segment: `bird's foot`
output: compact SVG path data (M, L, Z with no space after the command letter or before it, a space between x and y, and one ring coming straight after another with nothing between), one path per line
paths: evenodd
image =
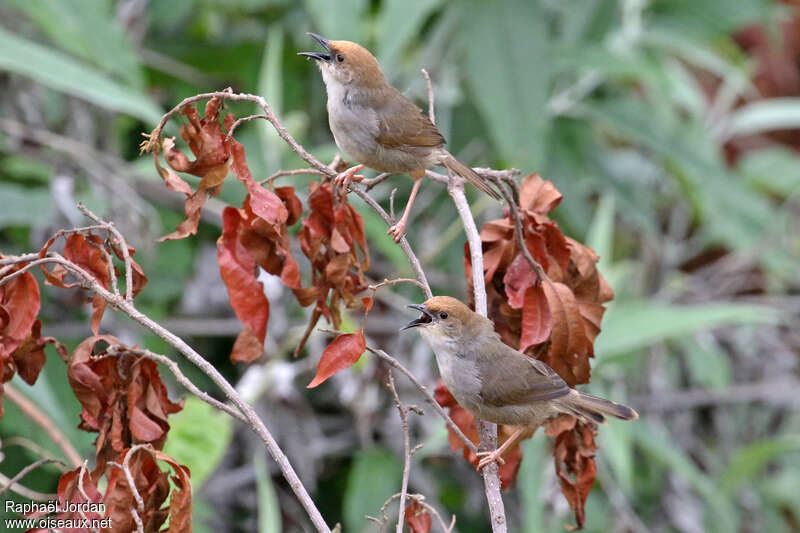
M365 179L364 176L356 174L359 171L366 167L364 166L366 165L360 164L347 169L336 176L333 181L335 186L339 188L344 192L346 192L350 182L354 181L359 182Z
M485 467L493 462L497 462L499 466L505 463L501 456L505 450L500 448L490 452L478 452L477 456L481 458L477 466L477 470L480 471Z
M401 220L392 226L386 231L387 235L391 235L396 243L400 241L405 234L406 230L406 220Z

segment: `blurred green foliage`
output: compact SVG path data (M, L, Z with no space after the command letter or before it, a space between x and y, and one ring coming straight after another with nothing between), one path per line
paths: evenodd
M159 320L177 315L201 256L219 233L212 220L204 222L196 239L153 245L154 237L172 230L183 211L160 186L148 158L137 158L141 132L151 131L161 114L187 96L226 87L265 95L291 133L322 161L336 153L326 122L324 88L313 65L294 54L315 46L305 31L361 42L375 53L392 83L425 105L424 67L433 75L438 124L454 153L476 165L536 171L555 183L565 198L554 214L566 233L593 246L616 293L598 339L593 388L646 401L640 422L601 429L598 482L587 505L587 530L718 531L792 531L800 527L800 421L791 404L757 393L744 402L712 400L673 410L659 406L689 388L727 391L739 381L769 387L776 379L797 379L796 293L800 285L798 221L799 152L762 134L800 128L800 93L765 99L752 81L758 62L733 39L735 31L760 23L777 44L780 24L794 14L790 5L766 0L569 0L445 1L437 0L305 0L186 0L179 2L7 0L0 7L0 249L7 254L37 249L52 231L80 222L69 206L81 198L116 220L139 250L150 284L139 299L141 309ZM399 485L400 460L384 448L352 449L343 464L330 464L320 486L338 489L316 494L320 506L352 532L370 527L363 514L377 515L381 504ZM446 193L432 183L424 187L409 234L438 292L463 295L462 238ZM548 443L539 435L530 442L509 510L520 510L510 523L525 532L561 531L569 518L552 480ZM175 420L167 449L192 466L196 489L219 462L229 440L230 426L193 399ZM14 380L88 456L92 436L76 430L79 407L67 387L63 364L50 352L46 370L32 389ZM237 131L255 176L302 165L265 123L250 122ZM484 531L483 519L449 470L434 467L432 500L467 520L457 523L460 531ZM384 233L383 223L360 202L353 201L365 219L375 261L374 278L409 273L405 257ZM44 331L61 326L62 339L73 346L89 329L68 326L86 318L74 299L43 288ZM279 531L277 489L264 464L256 463L258 519L263 531ZM24 435L58 453L7 399L0 436ZM234 380L240 373L224 361L232 339L201 334L193 341ZM37 457L5 448L1 471L10 476ZM407 181L397 178L373 191L386 206L392 187L399 187L398 203L409 193ZM164 345L124 322L109 325L162 352ZM733 159L727 151L732 138L756 135L762 140ZM30 476L31 487L52 492L55 473L43 470ZM481 220L498 217L499 208L475 197L474 210ZM236 182L224 185L221 202L239 203L244 193ZM286 357L290 341L276 333L276 357ZM292 326L304 327L301 312L289 310ZM301 193L311 177L293 179ZM255 110L231 104L239 116Z

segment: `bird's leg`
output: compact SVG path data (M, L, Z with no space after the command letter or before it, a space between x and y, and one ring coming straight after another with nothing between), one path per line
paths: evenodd
M397 222L387 230L387 235L389 234L393 235L394 241L399 242L405 233L406 225L409 218L412 206L423 179L415 179L409 198L402 216L398 222Z
M349 168L336 176L333 181L334 185L346 192L348 186L351 181L355 181L359 182L363 180L364 176L355 174L359 171L366 167L364 166L366 165L360 164Z
M482 452L478 452L477 456L481 458L477 466L477 470L479 471L492 462L498 462L498 464L504 464L504 461L501 456L517 439L526 429L522 427L515 430L515 431L500 447L493 451Z

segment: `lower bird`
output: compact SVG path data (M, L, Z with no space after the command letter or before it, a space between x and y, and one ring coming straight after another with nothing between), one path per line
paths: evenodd
M387 82L377 60L367 49L352 41L330 40L313 33L308 33L325 48L325 53L303 52L298 53L316 60L326 86L329 124L338 148L360 163L338 175L334 182L345 189L350 181L363 179L357 172L366 167L389 173L406 173L415 180L403 216L387 232L398 242L404 234L414 200L427 169L440 165L462 177L493 198L500 200L501 196L474 170L459 161L444 148L445 140L428 116L418 107Z
M637 412L626 406L572 389L555 371L546 364L522 353L503 343L490 320L474 312L458 299L438 295L421 304L408 306L421 311L422 315L406 325L403 329L416 328L434 351L442 380L457 402L476 417L487 421L516 427L515 432L496 451L480 452L479 470L494 461L502 462L502 454L526 429L538 427L548 419L560 413L566 413L587 421L604 424L606 416L627 420L639 418Z

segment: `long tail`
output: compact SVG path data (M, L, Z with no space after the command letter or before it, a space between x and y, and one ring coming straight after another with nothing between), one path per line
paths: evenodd
M623 420L634 420L638 418L638 413L630 407L601 398L574 390L573 390L560 402L564 410L574 415L592 420L598 423L605 423L605 416L609 416Z
M486 181L471 168L459 161L448 152L441 164L448 169L462 177L471 183L479 189L496 200L501 200L502 198L499 193L489 186Z

